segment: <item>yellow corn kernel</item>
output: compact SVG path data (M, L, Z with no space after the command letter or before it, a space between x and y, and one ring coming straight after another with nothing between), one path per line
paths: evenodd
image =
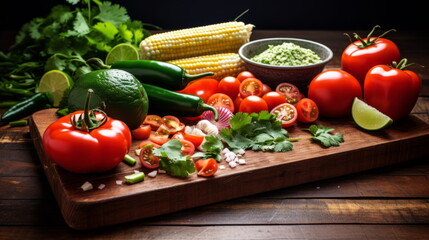
M206 55L188 58L178 59L170 61L169 62L177 65L182 68L190 74L197 74L207 72L213 72L215 75L208 77L220 80L227 76L237 76L241 72L245 70L244 61L235 53L222 53L220 54Z
M253 25L246 25L242 22L233 21L231 22L221 23L193 28L189 28L151 35L140 43L141 59L148 59L164 61L218 53L237 52L241 45L249 41Z

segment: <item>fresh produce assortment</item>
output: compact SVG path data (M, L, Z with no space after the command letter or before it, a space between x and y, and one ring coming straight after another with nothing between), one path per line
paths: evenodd
M1 89L6 87L11 94L14 90L7 87L11 78L21 74L23 81L14 80L16 85L32 86L41 70L45 72L54 69L64 72L62 88L49 87L42 93L30 88L22 91L25 97L2 115L2 122L18 120L48 106L59 106L59 112L65 115L50 125L44 134L43 145L48 157L64 169L76 173L95 173L113 169L122 161L139 169L124 178L126 183L133 184L143 181L146 175L154 177L159 173L164 172L174 177L185 178L191 174L206 177L213 177L225 168L224 163L231 168L248 163L244 157L246 151L281 152L293 151L293 142L300 141L319 144L323 148L339 146L344 140L344 136L328 126L317 125L318 118L353 119L362 130L380 130L409 115L417 100L421 85L419 75L404 68L410 66L405 58L401 60L398 48L392 41L382 38L387 32L378 37L372 37L377 25L365 39L353 34L357 40L346 48L341 57L342 69L324 70L311 81L307 92L302 92L286 80L272 89L260 78L247 71L237 52L242 45L250 40L253 25L235 21L149 35L141 23L130 20L123 8L110 2L84 1L97 6L92 16L86 8L73 13L69 7L59 6L52 10L53 17L72 24L71 29L62 29L69 52L52 43L50 48L41 44L41 31L34 32L34 21L21 30L33 29L32 37L44 52L46 63L28 58L26 66L17 55L17 46L22 46L28 39L21 33L10 55L0 55L17 65L3 77ZM283 55L284 51L296 46L285 45L271 46L265 54L282 57L279 61L292 62L297 59L285 59L296 54L307 62L317 61L317 57L302 49ZM113 50L120 43L122 49L139 47L140 60L127 54L115 56ZM307 140L289 137L289 129L308 132ZM131 138L139 143L135 151L138 162L130 155ZM40 26L50 27L48 19L40 20ZM88 46L88 49L70 48L75 45ZM102 63L108 52L108 64ZM69 82L66 73L75 77ZM75 5L79 1L67 1ZM59 13L67 14L61 19ZM100 33L103 39L96 38Z

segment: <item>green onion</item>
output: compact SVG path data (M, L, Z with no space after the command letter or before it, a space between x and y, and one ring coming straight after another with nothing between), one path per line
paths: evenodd
M145 177L145 176L144 172L137 171L133 174L125 176L125 179L126 183L131 184L137 183L143 181Z
M131 166L134 166L136 164L136 160L132 157L130 155L126 154L123 160L125 163Z
M19 120L15 121L9 122L9 124L11 127L15 127L26 126L28 125L28 120Z

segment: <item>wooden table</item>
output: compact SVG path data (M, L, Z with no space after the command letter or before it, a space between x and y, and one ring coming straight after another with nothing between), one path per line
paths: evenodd
M429 239L429 156L401 164L278 190L195 208L160 216L94 230L80 231L73 230L67 226L52 193L29 134L29 127L11 128L7 126L0 126L0 239L195 239L408 239ZM416 63L426 66L426 68L412 67L423 79L423 90L412 113L429 124L429 60L429 33L404 32L400 31L388 35L400 48L403 56ZM334 58L326 68L339 68L341 52L349 42L342 31L270 31L256 30L251 39L270 37L293 37L304 38L324 43L334 51Z

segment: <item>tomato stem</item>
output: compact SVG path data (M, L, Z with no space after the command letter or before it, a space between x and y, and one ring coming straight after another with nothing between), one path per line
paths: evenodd
M393 61L391 65L391 68L399 69L400 70L404 70L410 66L415 65L419 65L417 66L425 67L423 66L415 63L411 63L407 64L408 59L404 58L399 61L400 62Z
M89 132L92 130L97 128L104 124L107 120L107 114L101 110L99 109L95 109L89 110L90 102L93 91L92 89L88 89L88 91L84 107L83 113L81 114L72 114L71 117L70 121L74 128L82 131ZM96 112L101 114L102 118L101 119L97 119Z
M383 37L390 32L395 31L397 30L395 29L391 29L383 33L377 37L373 38L372 36L376 28L382 28L378 25L375 25L371 31L369 33L365 39L361 38L357 33L353 33L353 35L354 41L352 38L349 34L345 33L343 34L347 36L352 44L361 49L363 49L367 47L375 44L377 40L378 40ZM361 43L362 44L358 45L354 43L356 41L360 41Z

